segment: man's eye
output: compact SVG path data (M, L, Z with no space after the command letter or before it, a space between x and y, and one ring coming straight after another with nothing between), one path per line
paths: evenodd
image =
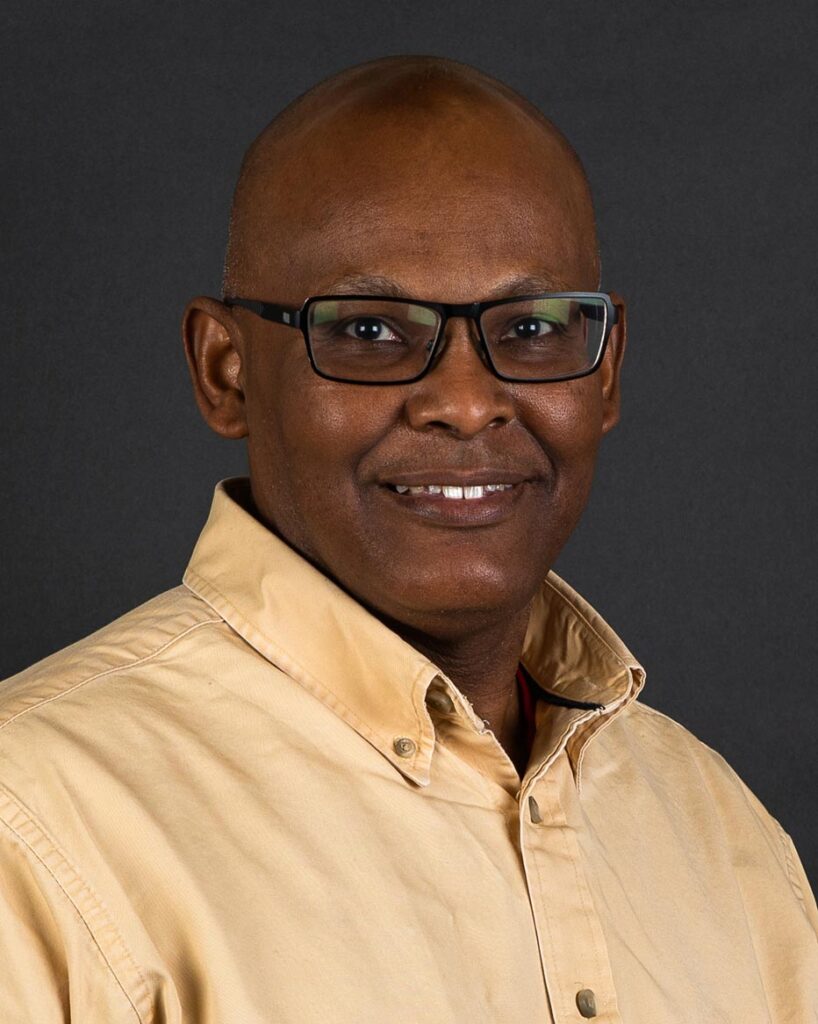
M370 341L386 341L399 340L387 324L381 319L374 317L358 317L348 321L343 327L342 333L359 340Z
M528 317L515 321L506 333L506 337L521 339L541 338L558 332L558 326L551 321L536 317Z

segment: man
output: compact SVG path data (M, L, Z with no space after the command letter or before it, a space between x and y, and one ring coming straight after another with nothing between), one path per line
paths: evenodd
M4 684L0 701L1 1019L11 1022L250 1022L368 1024L570 1021L775 1024L818 1020L818 911L791 841L723 761L676 724L637 701L644 671L599 615L549 570L587 502L598 444L618 420L626 309L620 297L601 293L594 219L587 183L574 152L553 126L508 88L464 66L425 57L364 64L321 84L277 117L245 157L232 212L224 301L196 298L186 310L183 333L196 399L206 422L222 437L247 438L250 478L222 482L181 585Z

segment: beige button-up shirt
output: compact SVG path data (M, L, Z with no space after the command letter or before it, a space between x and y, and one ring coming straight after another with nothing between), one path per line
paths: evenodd
M533 611L521 660L546 693L536 706L537 732L528 768L522 780L493 734L447 677L248 514L236 500L241 483L222 483L181 585L0 685L0 1023L7 1024L525 1024L592 1020L612 1024L794 1024L818 1021L818 912L792 842L723 760L682 727L638 701L643 669L597 613L552 572L545 581Z

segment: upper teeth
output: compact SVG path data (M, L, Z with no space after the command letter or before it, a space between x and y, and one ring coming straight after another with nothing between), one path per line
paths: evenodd
M462 486L437 485L411 486L396 484L393 488L399 493L408 493L413 495L426 493L431 494L442 494L445 498L468 499L482 498L486 493L509 489L514 485L506 483L493 484L460 487Z

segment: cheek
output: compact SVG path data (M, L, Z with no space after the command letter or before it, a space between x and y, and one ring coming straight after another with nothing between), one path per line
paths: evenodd
M602 428L603 403L599 386L594 377L547 386L531 409L527 423L528 430L539 441L547 456L553 471L552 487L549 499L550 512L553 516L553 539L561 546L573 530L586 504L590 494Z
M285 365L277 373L266 378L276 382L248 397L249 438L248 451L256 504L268 522L297 548L315 557L337 532L349 534L348 522L361 518L356 480L357 467L364 456L389 429L393 416L392 403L372 398L373 389L327 381L315 375L309 366Z
M259 461L263 458L268 476L281 478L292 474L307 475L313 467L346 463L348 454L355 448L357 434L366 430L366 404L352 387L324 380L311 371L302 339L286 339L277 347L255 352L246 389L249 427L249 447L256 452ZM285 480L279 479L280 485L286 486Z
M279 404L278 430L283 450L291 461L307 475L311 468L317 476L310 483L321 485L319 477L338 485L340 480L349 480L361 458L388 430L393 419L391 407L382 401L374 401L370 395L371 389L326 381L313 375L315 379L297 393L292 388Z
M580 469L589 460L593 463L601 436L603 409L601 390L595 376L557 384L544 385L529 403L524 418L525 425L531 434L538 439L557 469Z

